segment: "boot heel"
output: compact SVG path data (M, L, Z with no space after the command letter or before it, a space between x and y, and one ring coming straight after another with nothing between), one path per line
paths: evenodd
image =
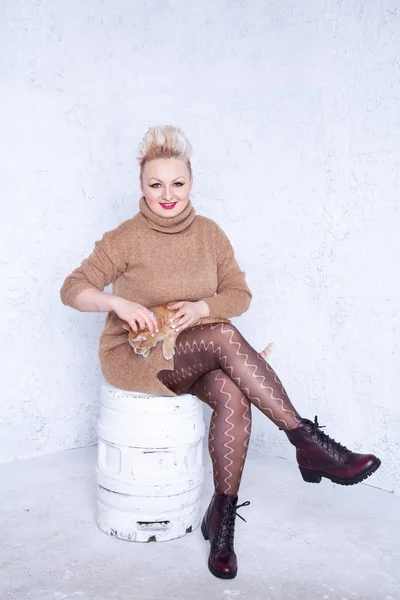
M320 483L322 478L319 474L311 470L306 469L299 467L302 476L304 481L306 482L313 483Z
M201 531L203 536L205 540L208 540L209 538L207 530L205 524L205 520L203 519L201 526Z

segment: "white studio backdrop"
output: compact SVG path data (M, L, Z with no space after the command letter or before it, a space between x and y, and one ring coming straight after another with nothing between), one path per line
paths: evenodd
M370 484L400 493L399 401L400 291L398 270L400 221L399 68L399 17L397 0L329 0L206 1L44 0L21 2L3 0L4 13L0 23L1 184L2 382L0 405L0 462L5 462L95 443L101 376L97 355L98 340L106 315L73 311L60 303L59 290L66 275L86 257L102 234L137 213L139 194L136 147L148 125L170 123L183 127L194 147L195 184L192 199L197 212L216 220L230 237L254 295L252 307L234 323L258 350L273 340L276 346L271 361L302 416L313 418L316 413L331 435L354 450L376 452L384 462ZM280 431L254 409L253 443L294 461L294 449Z

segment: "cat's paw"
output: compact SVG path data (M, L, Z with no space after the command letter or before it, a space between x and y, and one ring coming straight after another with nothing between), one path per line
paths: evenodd
M169 360L173 358L174 354L174 347L177 336L175 333L173 334L165 337L163 341L162 351L163 353L163 357L167 360Z

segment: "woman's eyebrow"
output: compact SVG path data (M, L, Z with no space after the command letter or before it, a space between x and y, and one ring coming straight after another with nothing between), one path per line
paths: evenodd
M185 179L185 177L184 176L180 176L176 178L172 181L174 182L179 179ZM157 180L157 181L161 182L163 181L159 179L154 177L150 177L152 178L149 178L149 181L153 179Z

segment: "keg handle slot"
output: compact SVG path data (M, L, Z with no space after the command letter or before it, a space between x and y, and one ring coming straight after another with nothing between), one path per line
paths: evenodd
M148 522L142 521L138 521L137 524L138 529L143 530L160 530L160 529L164 530L168 529L170 525L170 521L154 521Z

